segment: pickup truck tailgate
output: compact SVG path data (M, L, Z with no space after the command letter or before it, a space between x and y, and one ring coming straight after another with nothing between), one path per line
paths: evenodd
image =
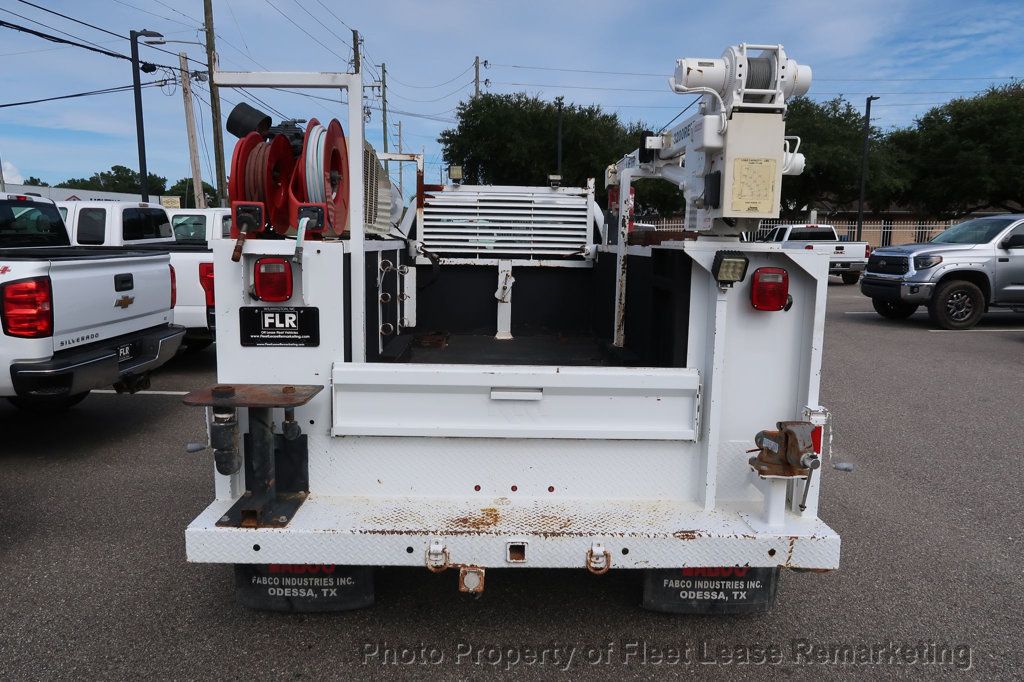
M60 350L115 337L162 324L171 322L171 290L169 260L167 254L126 254L115 258L51 261L49 267L53 297L54 319L54 350ZM65 305L66 300L76 302L74 306Z

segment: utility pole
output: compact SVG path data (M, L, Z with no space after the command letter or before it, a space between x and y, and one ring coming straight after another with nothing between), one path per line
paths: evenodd
M139 37L163 37L159 33L147 30L140 31L130 30L131 57L136 125L138 155L139 159L140 191L142 202L149 202L148 179L148 171L146 163L144 126L143 120L138 43Z
M474 62L475 76L474 80L475 92L474 97L479 97L480 93L480 60L479 56L476 56Z
M1 157L0 160L0 192L6 192L6 186L4 177L3 162Z
M359 46L359 34L356 29L352 29L353 61L353 73L359 73L361 69L360 53ZM362 96L361 92L358 96Z
M563 97L559 97L555 99L558 110L557 143L557 175L562 176L562 134L563 112Z
M188 142L193 184L194 204L196 208L207 208L203 188L196 133L190 77L187 54L181 51L179 55L180 67L180 74Z
M388 153L388 136L389 138L387 111L387 96L386 73L386 64L381 62L381 90L382 112L383 152ZM384 164L385 174L389 176L389 162L385 160Z
M224 155L223 129L219 93L219 87L215 84L213 75L216 65L216 52L212 0L204 0L204 10L205 44L210 76L208 82L210 93L210 97L216 176L216 185L217 201L220 207L227 206L226 188L227 184Z
M400 195L404 198L404 165L400 163L399 166L399 183ZM398 152L403 154L402 126L402 122L400 119L397 123L398 143Z
M863 214L868 164L869 138L870 134L870 120L871 102L880 98L874 95L866 97L866 106L863 133L862 164L861 169L860 186L858 206L858 216L856 234L856 241L861 241L862 237L863 221Z

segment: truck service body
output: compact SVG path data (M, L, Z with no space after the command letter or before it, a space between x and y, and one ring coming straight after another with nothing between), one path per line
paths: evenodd
M784 134L785 99L809 86L810 70L787 58L781 46L740 45L711 63L757 63L757 81L695 84L680 59L672 89L706 95L703 111L664 135L643 135L639 149L608 168L605 182L621 188L616 224L606 228L593 200L594 187L426 186L421 175L415 203L387 220L374 151L347 154L347 226L340 219L341 190L291 205L287 238L268 239L276 198L233 195L233 239L214 242L218 385L190 393L185 402L206 407L215 465L216 497L184 533L189 561L236 565L241 603L267 608L332 608L330 599L299 601L268 589L266 579L282 566L328 566L363 590L337 608L373 602L369 567L391 565L456 571L461 591L480 592L487 568L642 569L648 571L644 605L671 611L731 612L771 603L779 568L837 569L841 539L818 516L823 442L828 445L828 412L818 404L828 260L818 253L738 240L740 232L777 215L782 174L800 172L804 159ZM629 244L630 181L653 176L676 183L688 198L687 224L701 237L647 246ZM214 73L221 87L325 87L361 92L361 74ZM712 581L739 570L764 600L747 605L729 589L723 606ZM302 147L294 168L308 188L334 176ZM254 125L240 131L232 167L244 168L246 152L268 142ZM362 112L356 97L347 120L347 137L363 147ZM691 201L715 181L720 204ZM305 138L321 134L311 120Z

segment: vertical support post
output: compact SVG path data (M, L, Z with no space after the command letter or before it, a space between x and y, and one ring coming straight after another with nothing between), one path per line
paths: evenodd
M403 201L405 197L404 192L404 164L400 163L399 166L399 188ZM402 130L402 122L400 119L397 123L398 141L398 153L404 153L403 149Z
M497 301L497 330L495 338L499 340L511 340L513 337L511 333L512 289L515 280L512 274L512 263L508 260L498 260L498 287L495 294Z
M212 0L204 0L204 19L206 54L211 76L208 83L210 92L210 98L216 179L217 203L220 207L227 206L227 185L224 154L223 125L221 115L219 88L215 83L212 75L217 66Z
M627 250L629 215L632 209L631 188L631 178L638 173L636 168L628 168L621 171L619 175L619 199L618 203L619 219L619 224L616 254L616 274L615 301L613 336L613 345L621 349L624 345L624 333L627 263Z
M250 488L255 500L263 496L272 497L276 495L276 477L274 443L274 436L272 428L272 410L268 408L248 408L249 457L253 475Z
M346 243L350 257L349 285L351 290L351 308L350 325L352 362L366 362L366 299L365 246L365 216L364 212L365 190L363 183L363 163L364 125L362 99L362 74L358 69L352 75L348 95L348 135L351 145L348 157L350 190L349 215L349 238ZM358 32L353 31L356 64L359 64L358 45Z
M786 497L788 482L783 479L758 479L758 487L763 496L762 516L761 520L766 529L780 528L784 525L786 509ZM802 480L796 483L803 484Z
M480 60L479 56L476 56L474 62L475 75L474 80L474 98L479 97L480 93Z
M194 207L202 209L207 208L203 188L196 135L195 122L189 69L187 56L185 52L180 52L179 55L181 84L188 142L193 185Z
M725 377L725 343L727 328L728 298L728 290L714 284L715 297L714 318L714 331L710 375L705 380L705 385L710 387L707 393L708 406L706 427L705 474L705 482L703 500L705 511L713 511L716 505L717 487L717 468L720 446L722 422L722 412Z

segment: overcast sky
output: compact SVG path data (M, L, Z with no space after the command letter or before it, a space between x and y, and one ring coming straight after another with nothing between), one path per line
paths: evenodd
M437 134L453 123L455 106L472 93L474 56L490 62L480 73L488 92L524 91L550 99L563 94L568 102L599 104L626 120L643 120L659 127L692 99L670 93L665 81L679 57L717 57L729 43L783 43L792 58L815 69L811 97L824 100L843 93L862 110L867 93L883 96L872 108L873 122L884 127L907 125L931 106L999 84L1024 73L1019 27L1024 19L1024 3L944 0L825 2L811 1L702 3L676 1L463 1L213 0L221 69L333 71L348 69L352 26L363 35L366 82L376 80L381 62L387 63L392 149L397 145L393 123L402 120L405 149L426 151L428 177L437 178L441 163ZM138 168L132 94L126 92L0 109L0 152L8 182L33 175L53 183L107 169L115 163ZM3 82L0 104L131 84L130 63L0 27ZM129 29L161 31L169 40L201 41L202 0L32 0L36 4L126 36ZM189 173L181 89L171 86L143 91L149 169L173 182ZM128 41L70 21L15 0L0 0L0 19L48 33L67 35L128 55ZM269 91L253 93L290 118L344 118L344 110L325 101ZM208 106L199 101L204 180L212 176L210 117ZM381 112L374 110L365 132L373 145L381 147ZM177 66L177 56L143 47L144 59ZM187 51L195 60L206 62L202 46L175 43L163 49ZM247 94L224 90L224 100L254 102ZM368 104L380 107L377 91L367 90ZM572 70L656 74L626 76ZM225 133L228 160L235 139ZM197 87L197 97L208 102L205 86ZM142 75L145 82L162 77L159 73Z

